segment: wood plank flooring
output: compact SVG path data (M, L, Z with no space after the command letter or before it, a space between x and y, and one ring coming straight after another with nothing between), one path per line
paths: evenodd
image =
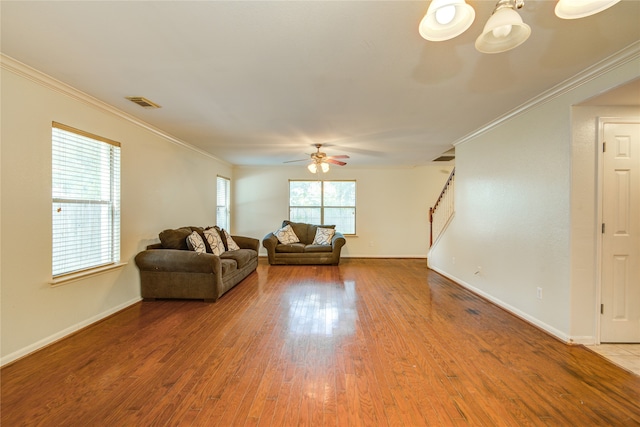
M212 305L197 301L160 301L139 303L70 337L1 369L1 426L411 426L640 426L640 377L627 372L581 346L568 346L427 269L424 260L388 259L371 260L345 259L340 266L268 266L262 259L257 271Z

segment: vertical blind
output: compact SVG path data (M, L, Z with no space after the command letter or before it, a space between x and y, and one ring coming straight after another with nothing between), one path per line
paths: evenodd
M217 201L216 224L217 226L226 230L229 230L230 222L230 210L229 206L230 202L230 180L226 178L218 176L217 179Z
M53 277L115 263L120 260L120 144L55 122L52 126L52 271Z

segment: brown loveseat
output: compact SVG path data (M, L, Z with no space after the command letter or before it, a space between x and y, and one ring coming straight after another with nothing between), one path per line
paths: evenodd
M336 231L332 237L329 244L318 245L313 243L318 228L330 228L334 230L335 226L314 225L303 223L297 223L286 220L282 224L283 229L286 225L290 225L299 241L300 242L285 244L281 243L273 232L267 234L264 238L262 242L267 251L269 264L274 265L281 264L317 264L338 265L340 261L341 248L345 245L346 241L342 233Z
M207 253L199 253L189 249L185 240L194 230L203 235L204 229L200 227L184 227L174 230L166 230L159 234L161 243L150 245L135 257L135 261L140 271L141 289L142 299L153 300L157 298L202 299L208 302L213 302L257 269L258 260L259 240L249 237L231 236L240 249L234 250L226 250L218 256L213 254L207 243Z

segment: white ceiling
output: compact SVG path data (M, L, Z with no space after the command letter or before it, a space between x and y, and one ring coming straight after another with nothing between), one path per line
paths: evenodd
M443 43L428 42L418 35L417 27L429 4L425 1L1 1L1 52L45 73L224 160L237 165L282 165L284 161L298 159L315 150L311 145L322 142L328 155L349 154L349 165L382 165L409 166L426 164L450 148L452 143L640 39L640 0L626 0L597 15L577 20L561 20L554 15L555 1L527 1L520 14L532 28L532 35L522 46L502 54L489 55L476 52L474 42L495 6L495 1L468 1L476 10L476 21L465 34ZM143 96L163 107L157 110L146 110L126 100L125 96Z

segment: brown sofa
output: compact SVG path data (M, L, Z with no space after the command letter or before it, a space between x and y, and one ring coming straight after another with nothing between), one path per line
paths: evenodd
M281 244L273 232L267 234L264 238L262 242L267 251L269 265L299 265L316 264L338 265L340 261L341 248L346 244L346 240L342 233L336 231L331 241L331 245L312 245L318 227L327 228L336 228L332 226L315 225L303 223L297 223L286 220L282 224L282 228L289 224L300 241L299 243Z
M203 229L199 227L183 227L179 229L163 231L160 236L161 243L150 245L134 258L140 272L141 292L143 300L154 300L158 298L193 299L202 299L208 302L214 302L255 270L258 263L259 240L249 237L231 236L241 249L224 252L218 256L211 253L198 253L188 249L185 239L193 231L197 231L202 235Z

